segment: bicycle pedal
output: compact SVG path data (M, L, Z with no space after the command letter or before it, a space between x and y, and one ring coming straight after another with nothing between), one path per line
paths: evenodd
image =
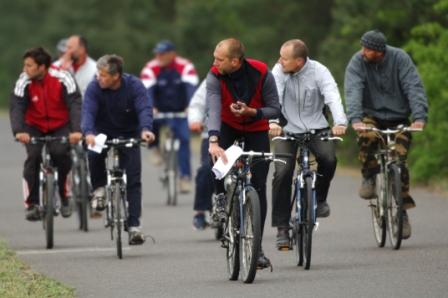
M316 222L313 230L315 231L313 232L317 232L319 227L319 222Z

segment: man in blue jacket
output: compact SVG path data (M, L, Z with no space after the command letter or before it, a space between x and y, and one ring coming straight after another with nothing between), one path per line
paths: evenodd
M364 199L371 199L375 197L375 177L379 170L379 165L374 154L380 141L375 133L363 131L366 126L373 126L381 129L392 128L398 125L405 125L417 129L423 129L427 120L428 104L424 88L415 65L407 53L401 49L386 45L386 38L383 33L377 30L365 32L361 38L362 49L352 57L346 69L344 85L347 114L354 130L358 132L358 142L360 149L359 158L362 164L363 181L359 193L360 197ZM404 215L403 220L403 239L410 238L411 230L406 210L415 207L415 203L409 192L409 173L406 163L401 172ZM400 159L406 162L408 153L411 143L411 134L407 132L396 136L396 149Z
M115 55L105 55L98 60L97 65L98 72L97 77L88 86L86 91L82 109L82 122L81 127L86 139L87 144L93 146L95 142L95 135L103 133L109 138L140 138L149 143L156 139L152 131L152 99L139 79L134 76L123 73L123 59ZM127 196L129 212L128 222L129 232L129 245L136 245L141 244L146 240L140 226L141 206L141 156L139 147L125 149L120 152L120 160L127 174ZM105 162L106 152L99 154L89 151L89 161L92 185L94 190L92 206L99 210L105 210L105 193L106 177Z

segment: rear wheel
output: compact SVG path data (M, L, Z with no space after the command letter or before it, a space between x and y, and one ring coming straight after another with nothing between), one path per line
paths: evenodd
M376 189L377 197L371 200L370 204L372 215L372 223L374 235L378 247L384 247L386 239L386 214L384 209L385 195L384 180L384 176L382 173L378 173L376 179Z
M53 248L54 244L54 193L55 179L53 174L46 174L46 180L42 186L42 200L44 208L44 218L43 223L45 231L46 239L46 248L49 249Z
M238 201L235 197L232 201L233 204L230 213L225 230L226 246L226 252L227 268L229 276L229 280L237 280L239 273L240 269L239 254L239 206Z
M246 192L246 200L243 206L243 228L240 237L240 253L241 275L242 280L246 283L252 283L255 277L261 242L261 215L259 197L255 189L249 188Z
M398 165L392 164L390 167L388 183L387 188L388 186L387 208L388 214L387 218L390 242L394 249L399 249L401 245L403 228L403 203L401 193L401 174Z
M82 158L80 158L79 173L80 178L79 185L80 194L78 208L80 223L80 229L86 232L88 231L88 219L89 197L89 189L87 179L87 165L85 160Z

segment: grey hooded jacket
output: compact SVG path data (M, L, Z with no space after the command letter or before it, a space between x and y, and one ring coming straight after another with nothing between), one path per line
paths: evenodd
M417 71L416 67L407 53L398 48L387 46L384 58L381 63L369 63L364 60L360 52L357 52L351 59L346 69L344 89L348 118L353 123L360 122L364 116L372 116L381 120L394 121L407 120L411 114L413 120L426 121L428 105L426 96L422 82Z
M323 112L324 106L327 105L330 109L335 125L347 125L347 119L344 112L339 91L336 83L330 72L325 66L318 62L308 58L302 69L295 73L289 74L283 72L282 67L279 63L275 65L272 72L275 79L282 109L282 113L288 122L284 130L291 133L303 133L311 130L322 129L330 126Z

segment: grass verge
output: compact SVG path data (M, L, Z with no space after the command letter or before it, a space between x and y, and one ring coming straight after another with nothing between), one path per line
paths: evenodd
M66 286L41 274L32 271L29 266L24 263L17 258L14 252L9 249L4 242L0 241L0 297L74 297L74 289Z

